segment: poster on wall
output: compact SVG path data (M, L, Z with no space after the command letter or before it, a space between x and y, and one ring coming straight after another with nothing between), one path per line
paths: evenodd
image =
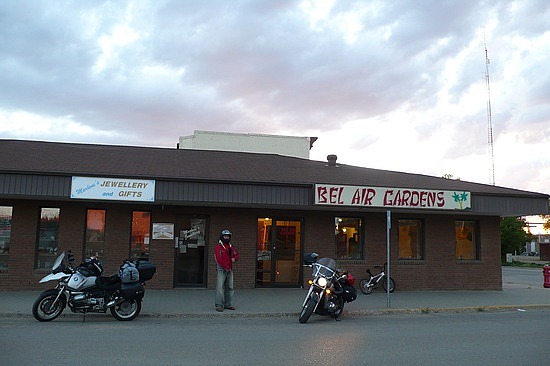
M172 223L153 223L153 229L152 238L155 240L173 240L174 238L174 224Z

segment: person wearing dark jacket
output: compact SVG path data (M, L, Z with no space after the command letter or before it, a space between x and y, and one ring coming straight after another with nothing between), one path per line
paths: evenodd
M232 310L236 310L232 305L234 290L233 284L234 282L233 269L233 263L239 259L239 253L231 244L231 239L232 233L228 230L222 230L221 232L219 241L215 248L214 252L217 268L215 306L217 311L221 312L225 309Z

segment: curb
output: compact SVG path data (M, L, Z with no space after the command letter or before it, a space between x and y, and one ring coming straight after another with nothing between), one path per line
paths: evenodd
M361 318L373 316L412 314L462 313L473 312L495 312L514 311L537 310L550 310L550 305L531 304L533 305L513 305L475 306L456 308L424 308L402 309L366 310L344 311L343 317L354 318ZM157 313L150 313L140 314L138 318L163 318L168 319L172 318L191 319L216 319L237 318L241 319L246 318L274 318L295 317L299 317L299 312L275 312L273 313L228 313L224 314L216 313L175 314ZM0 318L33 318L32 313L2 313ZM109 319L114 319L108 314L87 313L85 318L95 318L106 317ZM84 314L70 313L63 314L58 318L74 318L82 319Z

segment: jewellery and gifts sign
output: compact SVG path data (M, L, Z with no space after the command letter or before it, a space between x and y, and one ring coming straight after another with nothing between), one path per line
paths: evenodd
M112 178L81 177L72 176L71 198L76 199L95 199L110 200L137 201L154 202L155 198L155 180L149 180L126 179Z
M426 209L467 210L471 208L470 198L472 193L463 191L445 191L402 188L393 188L373 187L315 184L315 205L324 205L366 207L403 208Z

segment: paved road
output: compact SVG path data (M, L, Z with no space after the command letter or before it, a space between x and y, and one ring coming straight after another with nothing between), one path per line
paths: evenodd
M511 365L538 366L547 364L550 357L549 339L550 309L521 311L423 314L419 315L371 316L360 318L346 318L337 322L327 317L314 317L306 324L299 324L296 317L264 318L223 318L199 319L139 318L132 322L118 322L110 318L94 318L85 323L64 319L49 323L40 323L28 318L3 319L0 325L0 364L21 366L43 364L93 366L106 364L127 365L364 365Z

